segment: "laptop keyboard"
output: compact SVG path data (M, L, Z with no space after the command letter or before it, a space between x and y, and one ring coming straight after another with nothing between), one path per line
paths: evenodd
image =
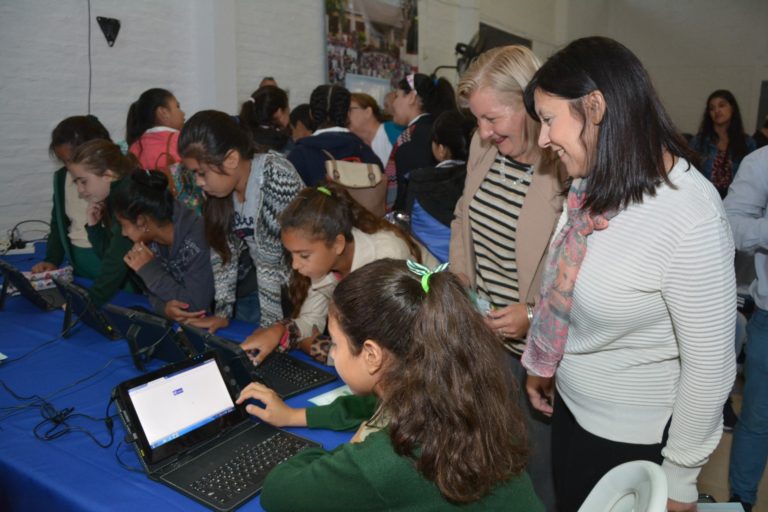
M237 502L253 494L260 488L269 471L279 464L313 444L284 432L277 432L270 437L259 443L245 442L235 450L232 458L192 483L190 487L202 497L223 507Z
M287 381L297 390L301 390L313 387L320 382L326 382L334 379L327 372L319 369L309 364L303 363L287 355L280 353L273 353L260 365L256 369L255 373L269 385L277 380Z

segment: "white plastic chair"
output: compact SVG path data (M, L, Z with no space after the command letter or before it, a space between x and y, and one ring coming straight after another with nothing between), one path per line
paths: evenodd
M666 476L661 467L653 462L639 460L625 463L614 468L604 475L591 491L583 505L579 508L579 512L666 512L668 493Z

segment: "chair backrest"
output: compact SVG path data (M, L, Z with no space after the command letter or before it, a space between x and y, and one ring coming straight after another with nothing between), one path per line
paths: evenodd
M668 493L666 476L660 466L652 462L639 460L625 463L614 468L602 477L592 490L584 503L578 512L666 512Z

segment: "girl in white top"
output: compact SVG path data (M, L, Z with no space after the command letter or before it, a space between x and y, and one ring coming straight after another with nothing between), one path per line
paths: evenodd
M294 306L292 317L255 331L242 345L243 349L248 350L256 362L260 362L275 349L285 350L300 347L322 362L327 362L328 342L316 337L325 330L330 298L338 282L356 269L376 260L384 258L420 260L420 250L410 236L396 226L373 215L352 199L346 190L333 184L304 189L284 211L280 218L282 243L292 257L293 273L290 284L290 297Z
M542 122L539 144L557 153L573 180L560 230L551 245L541 291L522 361L529 374L527 388L534 407L553 416L553 466L559 511L576 511L599 479L614 466L637 458L661 463L668 480L668 511L695 510L697 474L721 439L722 407L735 377L733 342L736 313L736 299L733 263L734 245L721 202L715 188L691 165L689 150L661 105L642 64L627 48L609 38L592 37L576 40L550 58L535 75L524 92L527 111ZM556 396L552 387L556 373Z

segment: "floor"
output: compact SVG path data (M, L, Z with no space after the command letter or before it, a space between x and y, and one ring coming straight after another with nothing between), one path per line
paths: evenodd
M724 433L719 445L700 474L698 484L699 492L712 495L719 502L726 502L729 496L728 481L728 472L729 458L732 439L732 433ZM758 500L752 512L768 512L768 470L763 476L758 492ZM737 391L732 395L734 408L739 413L741 403L740 386L737 385Z

